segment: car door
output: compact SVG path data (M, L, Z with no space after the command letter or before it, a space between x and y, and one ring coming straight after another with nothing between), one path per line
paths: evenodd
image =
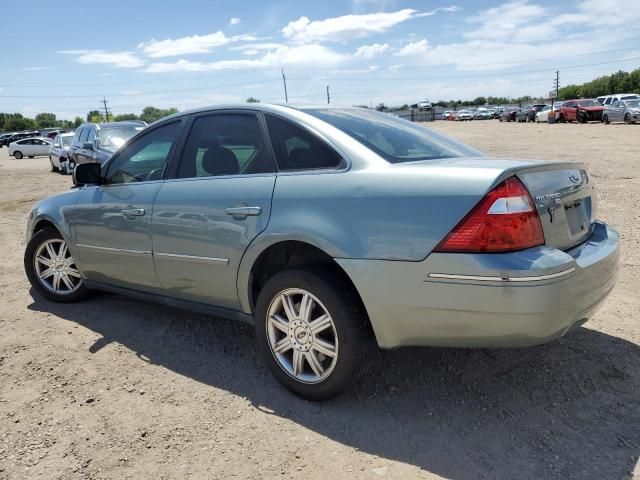
M155 200L152 223L155 266L161 286L175 297L231 309L239 309L236 279L241 258L251 241L266 228L270 216L272 195L275 183L275 168L261 117L256 113L248 111L223 111L197 115L191 118L189 132L173 174L162 186Z
M610 121L614 121L616 122L623 121L624 115L624 109L622 104L618 101L613 101L608 108L611 113L608 113Z
M49 151L50 144L47 142L43 140L39 139L34 139L33 144L33 155L39 155L41 156L48 155Z
M91 127L87 126L83 127L75 142L73 146L73 153L76 163L87 163L90 161L87 157L84 147L84 143L86 142L90 132Z
M177 138L181 130L181 120L160 125L150 130L119 152L104 168L102 185L82 187L70 224L75 230L75 235L81 269L87 280L138 290L156 291L158 286L152 254L151 225L153 202L163 181L163 173L175 147Z

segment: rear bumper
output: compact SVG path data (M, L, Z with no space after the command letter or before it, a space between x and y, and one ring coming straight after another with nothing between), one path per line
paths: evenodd
M423 262L408 262L340 259L336 260L352 279L362 298L370 318L379 346L385 348L414 345L461 347L518 347L544 343L567 333L573 326L583 323L595 313L615 284L618 266L618 233L603 223L597 222L591 239L567 252L544 247L506 254L453 254L433 253Z

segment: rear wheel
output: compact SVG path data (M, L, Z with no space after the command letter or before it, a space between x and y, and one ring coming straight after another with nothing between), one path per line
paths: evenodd
M272 373L283 386L297 395L310 400L323 400L333 397L352 384L363 374L366 363L370 361L373 345L367 318L352 290L340 277L329 270L307 270L296 269L281 272L272 277L261 290L256 306L256 336L258 348Z
M23 156L22 152L18 151L15 151L14 154L13 154L16 159L22 159L23 157Z
M609 118L607 114L603 115L603 123L608 124L610 124Z
M54 302L72 302L81 300L86 297L89 291L86 287L65 241L57 230L49 227L36 232L27 245L24 257L24 265L26 274L33 288L44 297Z
M34 158L34 156L30 155L29 154L28 158Z

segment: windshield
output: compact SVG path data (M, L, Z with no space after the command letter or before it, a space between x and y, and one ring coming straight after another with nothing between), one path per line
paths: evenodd
M639 108L640 106L640 100L626 100L624 103L630 108Z
M116 150L132 137L144 128L143 126L139 126L129 125L131 126L108 127L104 127L98 130L98 136L101 148Z
M481 152L406 120L401 119L388 114L362 109L304 109L303 111L322 120L347 134L391 163L397 163L424 160L470 156L484 156Z
M601 106L599 103L593 100L585 100L577 102L579 106L584 107L597 107Z

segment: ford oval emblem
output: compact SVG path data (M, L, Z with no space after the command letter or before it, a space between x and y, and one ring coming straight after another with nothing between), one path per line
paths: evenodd
M570 172L569 175L569 180L573 183L578 183L581 181L581 177L575 172Z

